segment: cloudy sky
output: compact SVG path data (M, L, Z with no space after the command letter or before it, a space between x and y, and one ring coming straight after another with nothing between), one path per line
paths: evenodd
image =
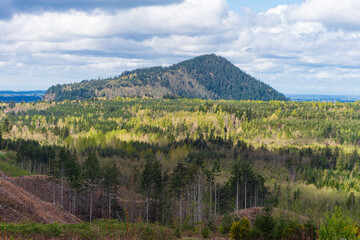
M158 65L166 66L201 54L214 53L225 57L241 69L284 93L334 94L360 95L360 0L354 0L113 0L0 0L0 89L13 90L47 89L51 85L119 75L125 70Z

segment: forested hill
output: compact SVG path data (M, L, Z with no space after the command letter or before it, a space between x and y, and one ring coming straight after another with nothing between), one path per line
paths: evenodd
M212 54L200 56L186 61L184 61L169 67L156 67L140 69L125 72L121 75L106 79L98 80L85 80L79 83L52 86L47 92L45 96L45 100L52 100L61 101L67 99L71 100L80 99L85 99L95 97L102 97L113 98L119 96L150 96L158 98L167 97L177 97L211 99L242 100L288 100L285 96L272 88L268 85L252 77L244 72L222 57Z

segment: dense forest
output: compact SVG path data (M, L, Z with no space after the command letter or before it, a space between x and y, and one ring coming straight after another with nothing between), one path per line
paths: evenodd
M266 84L252 77L239 69L224 58L212 54L200 56L174 65L169 67L156 67L140 69L125 72L121 75L106 79L90 80L85 80L79 83L52 86L47 92L45 96L45 100L54 100L58 101L67 100L86 99L94 97L100 97L113 98L119 96L143 96L145 95L160 98L173 98L177 97L211 99L244 100L286 100L286 97L275 90Z
M211 232L237 239L238 234L256 239L333 239L334 234L349 239L356 239L359 234L360 215L357 210L360 206L360 156L358 150L360 139L360 103L338 103L271 101L236 101L169 98L161 99L148 97L138 98L126 98L118 97L113 99L97 98L57 102L19 103L1 103L0 108L0 149L8 153L13 164L24 174L47 174L54 184L60 184L61 188L53 188L53 201L62 206L83 220L90 221L103 218L134 222L139 221L157 223L172 229L176 237L187 231L200 232L203 236ZM261 209L254 219L247 219L238 213Z

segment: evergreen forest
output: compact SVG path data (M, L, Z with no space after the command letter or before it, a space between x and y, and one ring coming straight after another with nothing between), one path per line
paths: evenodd
M3 224L1 233L16 236L24 236L20 229L28 228L27 237L41 236L47 238L58 236L74 236L84 239L111 237L108 232L95 231L102 228L111 229L121 239L172 239L186 237L193 239L209 238L230 239L359 239L360 232L360 103L271 101L191 99L171 95L160 98L145 97L91 97L87 99L10 103L0 103L0 170L10 177L46 175L52 187L45 199L60 206L84 221L81 226L93 235L88 236L74 226L62 225L47 225L54 231L50 232L41 225ZM181 66L192 72L185 61Z

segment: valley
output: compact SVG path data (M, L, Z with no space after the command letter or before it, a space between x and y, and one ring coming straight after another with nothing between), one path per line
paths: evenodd
M10 107L8 103L3 103L0 124L2 135L0 145L3 152L3 162L19 170L8 170L8 176L31 175L20 180L9 178L11 183L46 202L61 208L85 222L101 219L116 219L127 222L156 222L167 227L174 237L179 230L196 238L201 236L203 229L208 229L211 236L228 237L227 230L210 225L225 226L227 213L234 221L242 211L270 207L275 220L274 231L282 221L283 232L296 223L299 231L288 233L281 232L282 239L292 239L299 234L311 234L302 230L310 226L321 229L335 209L339 209L342 219L346 219L348 225L360 221L360 214L353 210L359 208L360 186L358 181L360 158L357 148L359 140L359 103L305 102L279 101L239 101L188 99L178 98L172 99L117 97L113 99L95 98L84 100L67 100L59 102L18 103ZM248 215L253 229L257 229L256 220L267 213L257 209L255 216Z

